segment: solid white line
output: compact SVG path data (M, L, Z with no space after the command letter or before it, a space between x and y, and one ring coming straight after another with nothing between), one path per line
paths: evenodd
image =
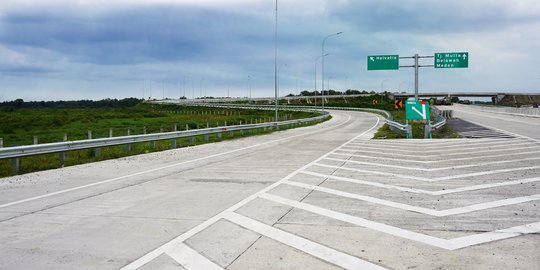
M518 171L526 170L539 169L540 166L532 166L528 167L512 168L496 170L487 171L455 175L441 177L431 178L420 177L391 173L377 171L373 171L339 166L330 165L326 164L317 163L313 166L327 167L328 168L339 169L363 173L368 173L372 174L390 176L421 181L430 182L434 182L462 178L474 176L480 176L500 173Z
M475 245L513 237L525 234L536 233L540 231L540 222L528 224L491 232L452 239L449 240L418 233L411 231L372 221L342 213L326 209L312 205L268 194L263 194L259 197L272 201L307 211L323 216L342 221L384 233L448 250L454 250Z
M377 154L397 156L416 158L417 159L419 158L426 159L438 157L442 157L455 156L475 154L484 153L494 152L509 151L526 150L524 149L539 148L540 145L534 145L536 146L521 147L506 149L498 149L479 151L475 151L469 152L465 151L457 153L442 154L426 155L422 154L421 150L416 154L402 154L389 152L373 151L365 151L361 149L345 149L341 148L339 151L349 152L353 152L355 153L359 152Z
M422 160L398 159L385 157L381 157L365 155L351 154L333 153L333 155L337 155L354 157L358 157L372 159L379 159L396 161L414 163L428 164L444 162L446 163L456 161L474 160L479 159L483 159L501 157L506 157L520 155L533 154L537 154L539 151L528 151L530 152L509 153L494 155L490 155L478 157L474 157L460 158L451 159L431 160L424 161Z
M338 196L359 200L390 207L419 213L438 217L442 217L467 213L499 207L517 204L531 201L540 200L540 194L513 198L471 205L463 207L441 210L437 210L400 203L382 199L374 198L375 197L361 195L318 186L289 181L285 181L284 184L322 192Z
M331 175L323 174L307 171L302 171L301 173L318 177L331 179L358 184L368 185L378 187L389 189L393 189L413 193L417 193L437 196L440 195L444 195L448 194L479 190L505 186L517 185L529 183L536 182L540 181L540 177L508 181L487 184L483 184L463 187L459 188L442 190L438 191L431 191L419 189L402 187L400 186L391 185L368 181L349 178Z
M523 138L540 143L540 140L536 139L526 136L508 131L498 128L483 124L479 123L475 121L468 120L464 120L466 121L486 128L491 129L512 135L521 138ZM463 111L467 114L468 113L478 115L482 117L494 118L497 119L512 122L516 122L512 120L507 118L501 118L473 112L466 110L461 110Z
M166 251L169 246L179 242L183 242L198 233L202 231L224 217L227 213L231 213L259 197L259 195L264 193L280 185L285 181L289 180L300 172L306 169L328 155L334 150L333 150L328 153L307 164L286 176L286 177L263 189L251 195L225 210L219 213L195 227L171 240L165 244L146 254L122 268L121 270L133 270L137 269ZM372 127L341 145L346 144L359 138L372 130L378 126L380 122L380 118L378 116L374 115L377 121ZM352 117L349 115L348 119L344 122L332 128L347 124ZM340 147L339 145L336 149Z
M164 253L172 258L181 265L187 270L223 270L223 268L207 259L207 258L203 256L183 243L175 243Z
M207 156L191 160L181 162L144 171L122 176L98 182L90 184L67 189L62 190L37 196L12 202L3 204L0 204L0 209L3 208L27 202L41 199L65 193L95 186L117 181L141 175L155 172L174 167L204 160L227 155L238 152L274 143L283 141L302 136L306 136L340 126L350 121L350 115L349 118L343 123L328 127L328 129L318 130L310 132L295 135L279 139L241 148Z
M540 157L534 157L530 158L510 160L494 161L481 163L477 163L464 165L451 166L447 167L431 168L424 168L414 167L395 165L368 162L352 160L347 159L325 158L325 160L330 160L342 162L360 164L365 165L369 165L381 167L389 167L393 168L411 170L415 170L427 172L431 172L445 170L452 170L456 169L477 167L489 165L509 163L516 162L520 162L534 160L540 160Z
M492 148L513 148L517 146L531 145L531 142L522 142L524 143L513 144L511 145L507 144L491 146L481 145L477 147L471 147L467 144L463 144L447 150L442 149L430 150L426 150L422 147L418 147L414 149L407 150L384 147L378 147L368 144L361 146L351 146L347 145L347 146L343 148L350 148L353 150L363 149L374 150L385 150L392 153L400 152L405 153L411 153L411 152L415 153L420 152L424 155L432 156L433 155L444 155L448 153L453 153L458 152L463 153L463 147L469 152L477 152L470 150L484 149L488 148L491 150L495 150Z
M412 150L417 150L418 148L427 149L433 149L437 150L447 148L453 148L462 147L463 145L472 146L486 146L503 144L508 145L512 143L515 143L519 141L526 141L521 139L517 138L510 140L487 140L489 141L484 140L478 141L475 138L474 140L468 139L456 139L455 143L450 145L446 145L440 146L436 144L431 145L408 145L404 143L402 144L391 144L381 143L373 141L370 142L370 145L375 145L381 147L393 149L395 148L399 149ZM365 144L357 143L352 143L349 145L355 145L360 146Z
M517 226L505 229L474 235L457 238L451 240L456 247L456 249L485 243L514 237L519 236L525 234L531 234L540 232L540 222Z
M391 173L375 171L366 170L351 168L341 166L337 166L318 163L315 163L314 166L324 167L329 168L336 169L340 169L344 170L357 172L371 174L388 176L408 179L422 181L431 182L434 180L428 178L420 177Z
M284 231L246 217L233 212L225 214L224 218L245 228L258 233L279 242L297 249L329 263L348 269L371 269L375 270L386 269L382 267L358 258L335 250L306 239Z
M419 242L444 249L453 249L454 245L446 240L406 230L396 227L376 222L350 215L326 209L312 205L268 194L262 194L260 197L268 200L300 209L331 218L374 230L388 234Z

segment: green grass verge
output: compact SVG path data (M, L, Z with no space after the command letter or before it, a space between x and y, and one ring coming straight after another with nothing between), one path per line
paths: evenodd
M10 112L0 112L0 119L10 124L2 127L0 138L4 138L4 146L32 144L33 138L37 133L40 143L61 141L67 132L69 140L87 139L87 131L92 130L93 138L109 137L109 128L113 127L113 136L122 136L127 135L127 129L131 129L131 135L142 134L144 129L149 133L173 131L176 124L178 130L190 129L211 127L227 125L233 125L273 121L274 112L263 110L219 109L200 107L166 106L143 104L134 108L126 109L21 109ZM72 151L66 152L65 163L61 164L58 154L46 154L21 158L19 175L20 174L122 157L171 149L172 140L166 140L153 143L142 143L132 144L128 153L125 146L102 147L99 154L96 158L94 149ZM191 138L182 138L176 139L177 148L238 138L269 133L274 131L269 129L259 129L251 131L223 133L221 139L215 134L209 135L207 142L204 136L198 136ZM316 116L314 113L290 111L280 111L281 120L301 119ZM11 159L0 160L0 177L14 175ZM281 127L279 130L311 125L305 124L285 127Z

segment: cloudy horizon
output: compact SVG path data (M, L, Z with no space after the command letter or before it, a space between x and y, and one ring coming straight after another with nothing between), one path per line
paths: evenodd
M22 98L26 100L65 100L139 97L166 98L214 96L246 97L251 91L252 97L268 97L274 95L274 52L275 0L179 0L110 0L80 1L58 0L9 0L0 3L0 101ZM414 70L410 68L385 71L368 71L366 65L367 55L396 54L401 56L430 55L439 52L469 52L469 69L420 68L420 91L466 91L485 92L498 91L540 93L540 76L536 62L540 57L540 2L531 0L506 1L476 0L434 1L420 0L392 1L388 0L350 1L309 0L287 1L281 0L278 9L279 90L281 96L315 88L315 61L321 54L321 43L325 36L342 31L341 35L329 38L326 43L325 78L331 89L342 91L349 89L411 92L414 87ZM317 66L317 90L321 90L320 59ZM401 60L400 65L412 64L412 60ZM423 59L422 64L433 64L433 60Z

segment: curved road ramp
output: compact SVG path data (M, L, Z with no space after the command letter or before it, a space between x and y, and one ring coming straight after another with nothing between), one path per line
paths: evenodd
M540 239L540 158L539 123L533 120L458 111L460 117L513 136L473 139L423 140L372 140L372 135L383 122L380 116L368 113L335 111L331 120L318 125L254 137L90 164L1 179L0 187L0 269L342 269L539 269Z

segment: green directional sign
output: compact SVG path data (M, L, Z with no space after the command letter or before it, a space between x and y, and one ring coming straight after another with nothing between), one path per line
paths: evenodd
M368 70L395 70L399 69L399 55L374 55L372 56L368 56L367 59L368 65L367 63Z
M468 52L451 52L449 53L435 53L434 58L434 67L437 68L468 68L468 61L469 57Z
M430 110L429 103L425 101L421 100L420 101L412 100L407 100L405 106L406 104L406 119L409 120L430 120Z

